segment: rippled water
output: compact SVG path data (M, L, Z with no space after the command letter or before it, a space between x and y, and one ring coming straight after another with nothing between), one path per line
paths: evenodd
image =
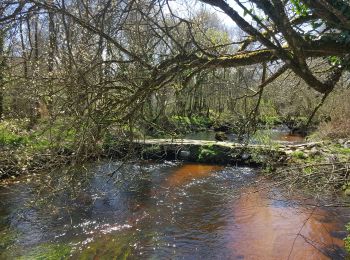
M348 212L330 208L326 209L313 206L310 200L305 201L288 198L283 190L257 177L254 169L197 164L186 164L170 162L160 163L143 162L126 164L114 163L103 163L82 167L73 171L62 170L54 173L37 176L33 179L25 177L16 183L0 187L0 259L58 259L62 258L81 259L343 259L345 256L343 248L344 226Z

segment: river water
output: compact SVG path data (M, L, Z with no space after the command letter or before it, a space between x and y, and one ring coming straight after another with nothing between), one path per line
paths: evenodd
M264 144L278 142L278 143L297 144L304 143L306 142L305 137L299 134L291 134L288 128L282 126L274 129L266 130L258 130L254 135L249 138L249 143L258 144ZM184 136L183 139L202 140L215 141L215 136L216 132L208 130L206 131L196 132L190 133ZM227 136L229 142L241 142L236 134L228 133Z
M299 194L298 198L290 195L281 187L277 187L274 183L261 179L253 168L170 162L139 162L122 164L118 162L99 162L70 170L65 169L32 177L26 176L9 184L0 185L0 259L199 259L345 259L345 254L343 249L344 225L349 218L349 212L335 208L314 207L314 201Z

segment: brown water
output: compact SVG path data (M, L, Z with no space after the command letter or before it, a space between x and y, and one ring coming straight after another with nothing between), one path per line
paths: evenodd
M135 163L122 166L118 163L103 163L76 169L73 174L66 171L60 171L52 175L42 175L34 181L23 179L18 183L0 187L0 259L58 259L62 258L75 259L344 259L343 241L345 221L349 220L349 211L332 208L313 207L314 200L306 199L301 194L297 199L286 195L282 188L275 187L272 183L258 178L253 168L225 167L213 165L173 163L165 162L160 164L152 163Z
M245 192L249 193L242 196L234 205L235 227L233 236L237 236L237 229L240 240L232 242L233 252L237 252L236 256L241 255L246 259L264 259L324 259L337 258L336 251L340 248L344 246L342 239L333 236L331 232L339 229L339 224L336 215L332 216L332 213L318 208L292 205L292 206L281 207L274 205L273 199L267 197L265 192L256 192L252 191L248 188ZM250 241L246 244L242 241Z
M302 136L302 135L286 133L279 133L277 134L276 135L275 140L280 141L292 143L301 143L305 142L305 137Z

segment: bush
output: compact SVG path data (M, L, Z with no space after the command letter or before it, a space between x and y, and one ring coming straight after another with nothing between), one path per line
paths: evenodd
M345 118L341 119L338 119L332 120L329 122L322 122L318 128L318 136L323 139L328 138L332 139L341 138L350 138L350 118Z
M327 100L327 104L322 108L323 112L321 117L327 120L319 124L318 131L318 136L323 139L350 138L350 103L348 99L350 95L350 89L339 89L338 92L331 93L331 96Z

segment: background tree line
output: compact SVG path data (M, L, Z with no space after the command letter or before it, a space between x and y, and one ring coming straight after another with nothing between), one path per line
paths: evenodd
M188 11L183 12L170 1L133 0L85 0L15 1L5 0L0 5L0 118L4 120L21 119L27 131L39 129L54 143L70 137L78 152L94 151L109 132L121 137L133 132L152 134L160 129L172 130L175 117L202 117L220 121L234 122L235 126L243 131L253 130L258 122L270 122L280 118L311 117L321 103L325 103L314 119L318 121L335 121L343 130L344 124L349 124L347 99L349 80L348 68L349 60L349 29L350 8L348 1L283 1L279 0L263 1L175 1ZM221 15L208 9L208 5L218 8L232 20L232 26L223 25ZM329 111L335 111L330 117L326 116Z

